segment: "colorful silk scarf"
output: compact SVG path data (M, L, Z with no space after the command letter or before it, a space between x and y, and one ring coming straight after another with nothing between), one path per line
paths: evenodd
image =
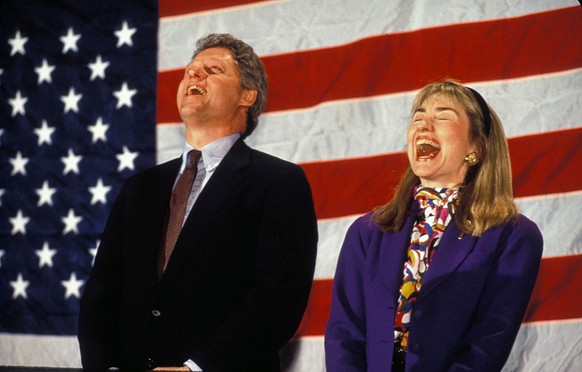
M419 186L414 189L414 196L420 205L412 231L411 240L403 270L403 281L401 286L395 325L395 340L400 339L403 347L407 346L410 317L417 297L421 288L422 281L435 255L443 233L454 213L459 190L443 188L437 189Z

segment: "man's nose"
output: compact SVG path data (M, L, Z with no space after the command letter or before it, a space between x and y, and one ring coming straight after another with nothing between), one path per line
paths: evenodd
M203 69L197 66L192 66L192 67L188 69L188 74L190 78L204 79L206 76Z

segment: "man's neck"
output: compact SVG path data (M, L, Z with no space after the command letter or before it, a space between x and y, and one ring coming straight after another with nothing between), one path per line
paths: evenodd
M199 149L210 143L235 133L241 133L242 135L242 130L236 127L232 126L205 127L195 126L191 126L185 125L185 138L187 142L191 144L194 148Z

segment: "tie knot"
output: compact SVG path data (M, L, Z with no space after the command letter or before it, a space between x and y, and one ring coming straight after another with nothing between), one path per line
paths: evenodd
M195 168L201 156L201 151L197 150L192 150L188 152L188 160L186 165L186 169L191 170Z

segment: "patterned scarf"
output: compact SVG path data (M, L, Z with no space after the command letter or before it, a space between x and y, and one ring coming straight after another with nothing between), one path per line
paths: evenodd
M414 191L414 196L420 207L412 231L411 240L403 270L403 280L399 296L395 327L395 339L400 339L403 347L407 347L408 333L412 310L420 290L422 281L436 253L440 240L445 229L454 214L459 193L457 189L450 189L444 188L436 189L428 187L417 186Z

